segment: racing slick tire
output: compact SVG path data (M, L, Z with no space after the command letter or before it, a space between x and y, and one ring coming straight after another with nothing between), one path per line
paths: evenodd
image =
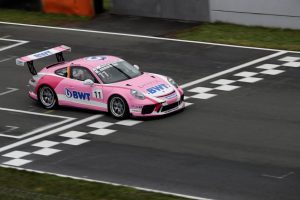
M118 95L114 95L110 97L109 102L108 109L110 114L115 118L120 119L124 119L128 118L130 113L129 112L129 108L127 103L125 99L122 97Z
M46 85L44 85L39 88L38 97L39 101L42 105L44 108L48 109L52 109L56 107L57 105L58 99L57 101L57 96L53 89L50 87Z

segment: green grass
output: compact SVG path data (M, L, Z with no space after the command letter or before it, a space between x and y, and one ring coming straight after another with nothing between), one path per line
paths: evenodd
M258 47L279 49L300 51L300 30L293 30L272 28L254 27L238 25L221 23L206 23L192 29L181 32L171 36L176 38L189 40L211 42L228 44L248 46Z
M103 7L105 10L109 10L110 8L110 0L103 0Z
M84 22L89 20L91 18L87 17L84 17L71 15L55 14L47 14L40 12L24 11L20 10L8 9L0 9L0 21L14 22L21 23L33 24L46 25L63 25L78 22Z
M184 198L148 192L141 191L127 187L115 186L104 184L59 177L51 175L15 170L15 169L0 168L0 200L72 200L153 200L179 200Z

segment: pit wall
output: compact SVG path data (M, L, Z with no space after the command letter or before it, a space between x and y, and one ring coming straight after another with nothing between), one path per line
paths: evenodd
M248 25L283 28L300 29L300 0L111 0L112 13L116 14L162 18L188 21L209 22L216 22L216 21Z
M247 25L251 25L271 27L285 28L300 29L300 0L210 0L210 21L212 22L219 21L240 24Z

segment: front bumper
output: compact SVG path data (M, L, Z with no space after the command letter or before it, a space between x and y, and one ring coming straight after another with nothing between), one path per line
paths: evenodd
M130 109L130 111L132 115L137 117L146 116L159 116L175 112L184 108L185 106L184 99L184 95L182 95L179 101L171 101L166 104L162 103L153 104L145 105L138 108L140 109L133 108L135 109Z

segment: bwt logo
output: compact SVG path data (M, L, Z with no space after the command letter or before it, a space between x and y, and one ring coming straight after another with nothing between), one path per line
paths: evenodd
M65 95L69 98L79 99L82 100L86 100L90 101L90 95L89 93L74 91L70 91L69 89L65 89Z
M155 94L156 92L163 91L163 90L168 88L169 87L165 84L162 84L155 86L148 89L147 88L148 94Z
M53 54L48 50L45 51L41 52L33 55L36 57L39 58L45 57Z

